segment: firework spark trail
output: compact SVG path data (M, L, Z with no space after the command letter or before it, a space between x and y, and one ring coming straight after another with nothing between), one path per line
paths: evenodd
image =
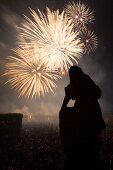
M56 88L56 85L54 81L61 77L57 74L53 72L48 71L45 67L44 63L40 57L36 57L36 56L33 51L32 53L28 51L28 53L26 53L26 51L20 48L18 48L14 50L16 57L10 56L7 58L5 66L5 71L4 76L8 76L9 80L5 83L9 83L11 86L13 88L17 90L19 94L19 97L22 96L28 97L28 99L31 95L32 99L34 96L35 98L38 96L44 96L46 93L53 92L53 89Z
M40 55L44 57L47 65L49 69L50 68L56 70L64 68L67 72L70 65L73 65L73 62L78 62L77 60L80 58L83 52L83 45L78 37L79 32L74 32L73 29L73 23L65 17L64 12L60 14L59 10L55 11L51 11L48 7L46 15L38 10L37 9L37 14L34 10L30 9L30 13L32 17L33 20L29 19L26 15L25 17L25 21L22 25L21 29L22 33L21 32L20 37L24 37L26 40L30 41L31 45L33 43L37 44L37 50L40 54ZM18 45L22 47L23 48L28 44L26 44L20 41Z
M94 19L94 12L89 9L91 8L89 8L84 4L80 2L76 3L73 1L71 2L69 2L64 9L65 13L69 20L73 20L72 21L74 25L75 30L79 30L85 28L86 28L86 27L89 23L93 23Z
M14 49L13 51L16 56L9 56L6 61L5 67L5 71L4 76L6 76L10 79L5 83L10 83L11 87L17 90L20 96L31 97L44 96L45 93L54 92L53 90L56 86L55 81L60 77L56 72L60 70L61 74L65 74L65 73L72 64L73 66L73 61L77 63L77 59L79 59L83 52L83 43L81 43L79 36L78 38L79 33L73 31L73 26L72 22L65 17L64 13L63 11L60 15L59 10L55 11L51 11L48 7L46 15L38 10L37 13L34 10L30 9L30 12L32 16L32 20L25 16L25 20L20 28L21 32L18 37L19 41L18 42L18 48Z
M94 34L95 33L87 29L83 29L83 31L82 29L79 35L81 39L81 40L84 44L84 53L89 54L91 52L95 51L98 45L98 39L96 35Z

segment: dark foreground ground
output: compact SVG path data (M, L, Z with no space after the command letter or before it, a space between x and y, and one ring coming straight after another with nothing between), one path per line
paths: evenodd
M59 134L59 130L58 125L48 124L38 124L34 123L36 124L29 124L23 125L22 130L20 136L14 135L9 134L5 139L4 137L4 142L0 142L0 170L58 170L61 165L63 164L65 157L61 147ZM106 168L106 170L113 170L112 168L113 158L113 125L112 123L108 125L102 136L101 141L101 152L102 158L104 165Z

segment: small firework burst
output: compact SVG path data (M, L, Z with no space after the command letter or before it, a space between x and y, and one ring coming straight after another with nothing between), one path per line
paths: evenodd
M17 90L19 94L19 97L22 96L28 97L28 99L31 95L32 99L34 96L36 99L37 95L39 98L42 94L43 97L46 93L53 92L53 89L56 88L56 85L54 81L61 77L57 74L58 73L48 71L45 66L43 60L42 62L42 58L36 56L36 53L30 51L24 50L20 48L18 48L14 50L14 51L16 55L15 57L11 56L7 57L7 58L5 66L5 71L4 76L6 76L8 77L8 81L5 83L8 83L12 86L11 87Z
M98 45L98 39L96 35L94 34L95 33L87 29L83 29L83 31L82 29L79 35L81 39L81 40L84 44L84 53L85 53L89 54L90 52L95 51Z
M78 37L78 31L74 32L73 29L73 23L65 17L64 12L64 11L60 14L59 10L55 11L51 11L48 7L46 15L38 10L36 13L34 10L30 9L31 17L32 15L32 20L25 16L25 22L22 24L20 37L24 38L28 41L30 41L29 45L30 44L35 43L37 46L37 50L40 55L44 57L48 68L52 70L57 70L60 68L65 68L65 70L69 70L68 69L73 63L73 61L78 62L77 60L82 56L83 52L83 45ZM26 44L20 41L18 45L25 49Z
M93 23L94 19L94 12L89 9L91 8L89 8L84 4L80 2L76 3L74 1L70 2L66 5L66 6L64 10L66 15L70 21L71 19L74 25L75 30L79 30L83 28L84 26L84 28L88 25L86 24Z

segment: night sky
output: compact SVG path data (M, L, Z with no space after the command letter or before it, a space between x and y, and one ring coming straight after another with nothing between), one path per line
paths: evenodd
M113 5L112 0L84 0L83 2L88 5L90 9L94 10L95 18L94 24L92 24L92 28L95 33L98 37L99 43L98 47L95 52L91 53L88 55L84 55L79 61L78 65L82 67L85 72L89 74L92 78L100 87L102 91L102 96L99 101L103 112L103 114L113 114L113 89L112 91L113 85ZM54 10L59 9L62 11L64 7L69 1L67 0L16 0L18 1L12 0L0 0L0 74L2 74L4 70L3 66L4 60L7 56L11 55L11 49L15 47L17 39L16 38L18 31L16 28L17 24L19 26L22 21L24 14L30 17L28 6L35 10L38 8L42 11L45 11L46 6ZM57 115L63 100L64 94L64 87L68 84L69 80L68 75L57 82L57 88L55 91L55 95L51 94L47 94L46 96L39 99L31 99L19 98L15 90L10 88L8 85L4 85L5 80L1 76L0 81L0 113L12 112L16 112L29 113L40 115Z

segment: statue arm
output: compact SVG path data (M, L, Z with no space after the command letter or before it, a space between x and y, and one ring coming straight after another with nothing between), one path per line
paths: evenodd
M62 104L61 109L66 107L68 103L71 98L70 90L70 86L69 84L66 88L65 86L65 96Z
M62 104L61 109L65 108L67 105L70 99L68 96L65 96Z

